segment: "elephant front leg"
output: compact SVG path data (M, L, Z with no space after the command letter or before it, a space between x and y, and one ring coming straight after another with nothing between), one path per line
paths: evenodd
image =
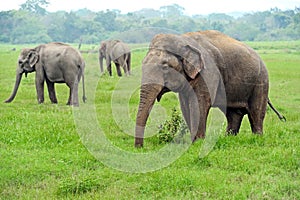
M198 100L197 96L192 92L187 95L180 94L179 97L181 109L186 122L189 128L191 135L191 141L193 142L197 140L199 138L204 138L205 136L206 126L207 116L211 105L203 100Z
M47 78L46 81L48 89L49 97L51 101L53 104L57 104L58 102L56 96L55 90L54 83L49 81Z
M200 138L205 138L206 130L206 126L208 114L211 106L210 99L210 97L204 92L206 91L202 91L198 92L196 89L195 95L194 93L195 99L189 103L191 123L192 135L191 135L193 143L194 142Z
M240 109L228 108L227 109L226 113L227 123L228 123L226 132L229 134L236 135L239 131L244 114Z
M37 99L39 104L44 103L44 81L36 78L35 84L36 84Z
M191 117L193 117L199 120L193 120L193 122L192 126L194 130L192 131L197 133L195 134L197 135L192 135L192 140L193 142L200 138L205 138L206 128L207 119L210 107L210 106L208 103L198 102L199 109L195 108L196 107L192 105L193 108L190 108L196 110L200 113L198 114L197 114L193 112L191 115Z
M108 71L110 76L112 76L111 62L108 58L106 61L107 68L107 72Z
M188 103L188 99L184 96L185 95L179 94L180 105L182 113L186 123L188 126L189 130L191 130L190 121L190 115Z

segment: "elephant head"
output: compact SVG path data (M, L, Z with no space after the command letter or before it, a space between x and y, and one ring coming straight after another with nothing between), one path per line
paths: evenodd
M106 42L104 41L102 42L101 42L99 50L100 55L103 57L105 57L106 47Z
M106 58L106 42L104 41L102 42L101 42L99 50L99 56L100 70L101 74L104 70L103 69L103 58Z
M155 36L151 43L147 54L143 61L142 70L142 82L139 107L136 120L135 141L135 146L138 147L143 146L144 129L150 112L156 98L159 101L163 94L169 91L178 92L181 97L188 97L188 102L181 101L181 107L184 104L188 104L187 106L197 103L197 98L194 94L194 89L199 82L194 80L199 79L199 73L205 69L207 64L217 67L216 66L209 52L198 44L194 39L186 35L162 34ZM199 115L196 110L191 107L184 112L188 113L185 117L191 132L196 132L198 123L197 119ZM212 95L211 101L214 101L216 94L219 77L212 74L206 78L201 76L208 85L209 91Z
M21 81L22 77L22 76L25 72L25 76L27 77L27 74L35 71L35 66L39 59L39 55L37 51L34 49L30 49L26 48L21 51L21 52L18 59L18 66L16 72L16 78L14 87L13 91L11 95L5 102L8 103L12 102L15 97Z

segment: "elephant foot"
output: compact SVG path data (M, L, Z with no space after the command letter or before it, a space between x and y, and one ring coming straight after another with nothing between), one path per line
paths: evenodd
M70 106L79 107L79 103L73 103L67 102L66 106L67 105Z
M230 129L226 131L227 135L236 136L237 136L238 132L238 131Z
M44 103L44 99L40 98L42 99L38 99L38 104L43 104Z
M263 132L261 131L256 131L258 132L253 132L253 134L258 135L263 135Z

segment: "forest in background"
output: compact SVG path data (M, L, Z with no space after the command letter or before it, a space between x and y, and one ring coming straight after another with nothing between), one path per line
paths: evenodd
M281 10L277 8L273 8L267 11L248 13L239 13L239 15L219 13L213 13L205 16L201 14L190 16L184 14L185 9L176 4L160 7L159 10L151 9L144 9L126 14L122 14L120 10L108 10L96 12L86 9L68 12L64 11L49 12L45 9L49 3L45 0L28 0L17 10L4 11L0 12L0 43L24 44L31 43L45 43L53 41L57 41L69 43L77 43L96 44L103 40L111 38L117 38L129 43L142 43L149 42L154 35L158 33L182 33L194 31L211 29L218 30L239 40L246 41L300 40L300 7L297 7L293 10Z

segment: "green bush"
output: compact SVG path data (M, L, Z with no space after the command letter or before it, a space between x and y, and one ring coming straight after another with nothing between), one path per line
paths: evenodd
M159 127L158 135L157 135L160 144L164 143L168 143L174 140L175 136L182 136L186 133L188 129L185 122L182 117L179 111L175 108L173 108L171 118L167 120L162 124Z

